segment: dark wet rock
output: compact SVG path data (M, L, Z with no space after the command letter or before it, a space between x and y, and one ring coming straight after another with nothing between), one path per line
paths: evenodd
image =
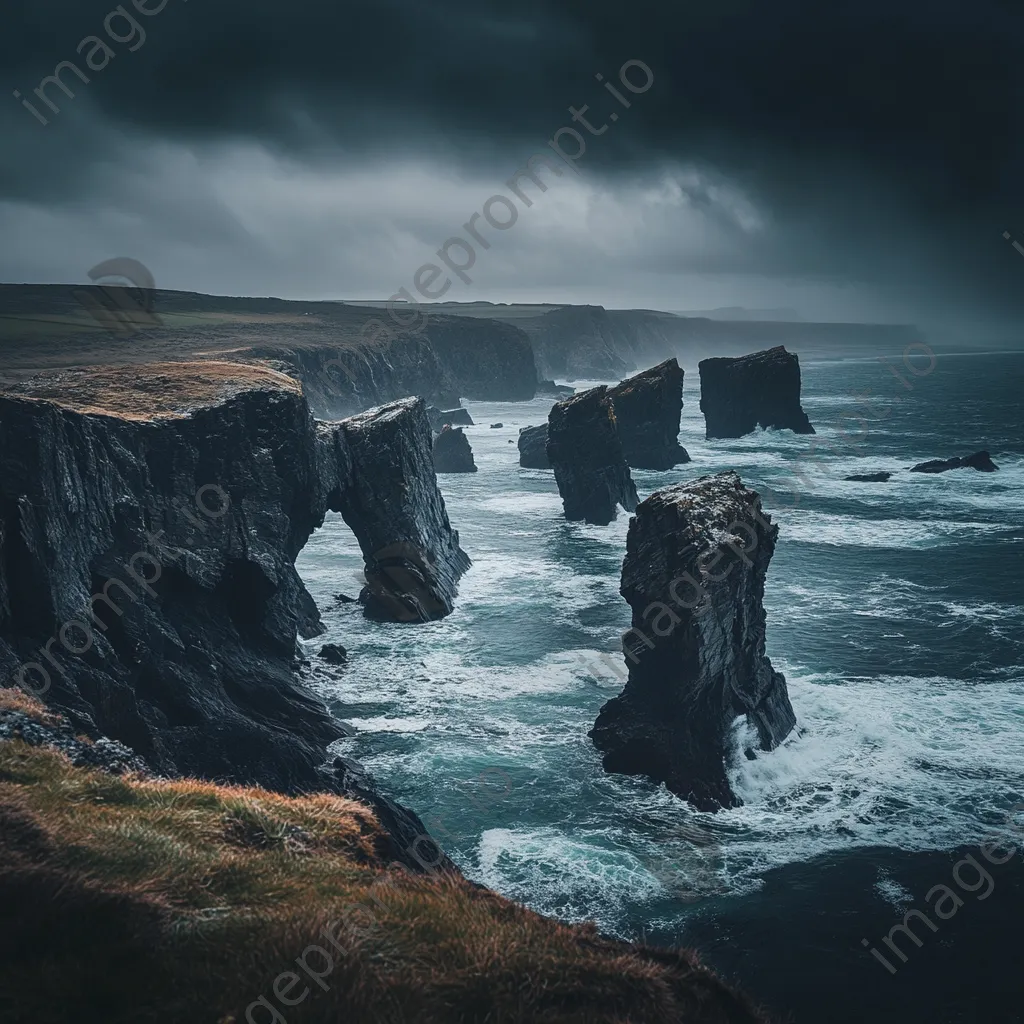
M783 675L774 670L765 652L764 582L778 534L755 492L743 486L736 473L723 473L660 490L639 505L629 530L620 590L632 609L632 629L622 637L629 676L622 694L605 704L590 735L603 756L606 771L649 776L701 809L736 806L739 802L730 789L726 773L730 731L735 718L745 716L756 731L761 749L770 751L788 735L796 723Z
M491 429L499 429L504 427L504 423L498 422L500 423L495 423L491 424Z
M317 426L341 472L335 489L327 495L327 508L340 512L358 540L365 559L367 584L360 595L367 617L388 621L426 621L443 617L453 610L459 578L471 564L450 524L434 471L432 438L423 399L409 398L377 408L336 423Z
M355 603L358 599L342 593L340 593L335 595L335 602L339 604L346 604Z
M628 512L637 507L638 496L626 462L616 427L614 408L606 386L601 386L568 398L556 404L549 413L547 452L563 502L566 518L571 521L581 521L606 526L616 517L619 504Z
M559 385L553 381L549 380L539 380L537 387L537 395L561 398L571 396L576 392L574 387L563 385Z
M440 423L442 427L446 425L451 426L473 426L474 422L468 410L460 407L442 412Z
M433 457L434 465L436 473L475 473L477 469L469 441L462 428L453 428L446 425L433 440Z
M327 644L322 646L319 653L319 657L330 664L339 665L347 664L348 660L348 652L342 645L334 644Z
M548 423L533 427L524 427L520 432L518 440L518 447L520 455L520 466L525 468L550 469L551 465L547 455Z
M783 346L737 358L716 357L699 362L701 385L700 407L706 418L706 438L737 438L753 432L758 426L763 428L790 429L799 434L814 434L814 429L801 406L801 377L798 356L787 352Z
M970 468L983 472L993 472L998 470L987 450L982 450L965 457L945 460L934 460L915 465L910 472L935 474L957 469Z
M624 381L607 392L614 405L617 429L626 459L630 467L657 470L666 470L690 461L689 453L677 442L683 403L683 388L684 372L673 358Z
M874 483L877 482L888 482L891 478L893 474L890 472L881 471L879 472L864 474L856 474L845 477L845 481Z

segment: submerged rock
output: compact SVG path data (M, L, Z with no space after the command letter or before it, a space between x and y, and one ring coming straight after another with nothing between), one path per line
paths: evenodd
M389 621L426 621L443 617L452 612L459 578L471 564L450 524L434 470L431 433L422 398L406 398L333 424L318 425L325 439L334 444L333 456L342 468L337 488L327 496L328 508L340 512L358 540L365 559L367 584L360 595L367 617Z
M858 482L888 482L891 478L893 474L890 472L881 471L868 474L854 474L843 478L847 481Z
M628 379L607 391L614 405L617 429L626 459L630 467L657 470L667 470L691 460L686 449L678 443L678 438L683 401L684 372L674 357Z
M461 428L453 428L446 425L433 440L433 457L434 465L436 473L476 473L477 469L469 441Z
M520 455L520 466L525 468L550 469L551 465L547 455L548 423L539 426L522 428L518 440L518 447Z
M500 422L496 423L492 423L490 428L493 429L499 429L504 427L504 424Z
M993 472L998 470L987 450L982 450L965 457L946 460L934 460L915 465L910 472L935 474L957 469L970 468L983 472Z
M632 629L622 637L629 675L622 694L605 704L591 733L608 772L647 775L703 810L739 805L725 774L730 732L736 717L746 716L764 750L771 750L787 736L796 723L783 675L774 670L765 652L764 581L779 530L762 510L760 497L729 472L666 488L641 502L630 524L620 590L632 609Z
M699 362L701 385L700 407L706 418L706 438L737 438L753 432L758 426L763 428L790 429L799 434L814 434L814 429L800 404L801 378L798 356L787 352L783 346L737 358L715 357Z
M617 431L614 408L606 386L600 386L557 403L549 414L547 452L563 502L566 518L571 521L581 520L598 525L606 525L616 518L618 504L630 512L636 508L638 499Z

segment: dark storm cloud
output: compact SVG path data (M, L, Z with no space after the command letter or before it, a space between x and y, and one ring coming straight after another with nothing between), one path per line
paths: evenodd
M1024 79L1021 69L1024 16L1018 2L738 0L684 4L520 1L512 4L461 0L334 5L307 0L171 0L157 16L143 18L148 40L135 53L114 42L115 57L44 129L11 97L2 122L17 145L1 159L5 196L56 201L87 197L98 168L109 167L134 138L252 141L310 162L412 153L506 174L569 119L567 105L589 103L595 125L616 107L593 74L611 77L627 58L641 58L655 70L658 83L594 149L590 169L613 178L669 160L712 168L744 190L785 231L745 251L742 269L832 277L914 272L911 261L939 274L954 275L976 300L1012 305L1024 291L1015 254L1001 238L1004 228L1024 237ZM9 86L27 94L88 35L100 33L111 0L7 0L0 37L0 63Z

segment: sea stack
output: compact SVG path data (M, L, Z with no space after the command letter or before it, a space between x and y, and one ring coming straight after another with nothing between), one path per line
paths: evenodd
M340 512L358 540L364 556L367 583L360 595L367 618L389 621L426 621L446 616L453 610L459 579L471 563L459 544L459 534L451 527L437 482L432 457L432 437L423 399L408 397L333 424L318 424L321 438L334 448L325 457L338 463L338 487L327 495L327 508Z
M597 525L607 525L615 519L618 505L631 512L637 507L638 497L617 431L614 407L605 385L575 395L556 404L549 413L547 452L563 502L566 518L571 521L584 521Z
M476 473L477 469L469 441L462 429L445 425L433 440L433 457L434 465L436 473Z
M706 438L737 438L753 432L758 426L763 428L788 429L800 434L814 434L814 429L801 406L801 377L798 357L780 346L738 358L715 357L699 362L701 387L700 407L706 418Z
M520 466L524 468L551 469L551 464L547 455L548 423L533 427L526 427L521 429L518 441L518 448L520 455Z
M684 372L674 357L622 382L608 391L613 402L618 432L629 467L656 470L667 470L691 460L687 452L678 442L678 438L683 401Z
M590 735L601 752L606 771L649 776L703 811L739 805L726 774L729 732L736 717L745 716L756 731L761 750L773 750L796 724L784 676L774 670L765 652L764 580L778 535L756 492L745 487L735 473L729 472L662 489L641 503L630 523L620 591L632 609L632 629L622 637L629 675L622 694L605 704Z

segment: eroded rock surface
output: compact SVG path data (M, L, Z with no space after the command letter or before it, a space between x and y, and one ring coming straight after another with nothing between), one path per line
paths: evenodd
M629 676L622 694L605 704L590 735L601 752L606 771L649 776L703 810L734 806L739 802L730 788L726 772L730 731L735 718L745 716L756 731L760 748L769 751L785 738L796 724L783 675L774 670L765 652L766 617L763 602L765 577L779 531L762 509L758 494L743 486L736 473L724 473L660 490L640 504L630 524L620 590L632 609L632 629L622 638Z
M533 427L526 427L521 430L518 440L518 448L520 455L520 466L525 468L550 469L551 465L547 455L548 423Z
M367 617L390 621L426 621L442 617L452 612L459 578L471 564L450 524L434 471L432 436L423 399L409 398L372 409L334 424L318 424L320 436L340 470L335 488L327 494L327 508L340 512L358 540L366 562L367 584L360 595Z
M626 459L630 467L665 471L690 460L687 451L678 441L683 401L684 372L676 359L672 358L624 381L607 392L614 405L617 429Z
M753 432L757 427L792 430L801 434L814 434L814 429L801 406L801 377L798 357L779 346L768 350L737 358L717 357L699 362L701 385L700 407L706 418L706 438L737 438Z
M435 437L433 443L433 460L436 473L475 473L477 470L469 440L461 428L455 428L445 425Z
M637 507L638 497L617 431L614 408L606 386L602 386L575 395L556 404L549 413L547 452L563 502L566 518L571 521L584 521L598 525L607 525L616 517L618 505L631 512Z

